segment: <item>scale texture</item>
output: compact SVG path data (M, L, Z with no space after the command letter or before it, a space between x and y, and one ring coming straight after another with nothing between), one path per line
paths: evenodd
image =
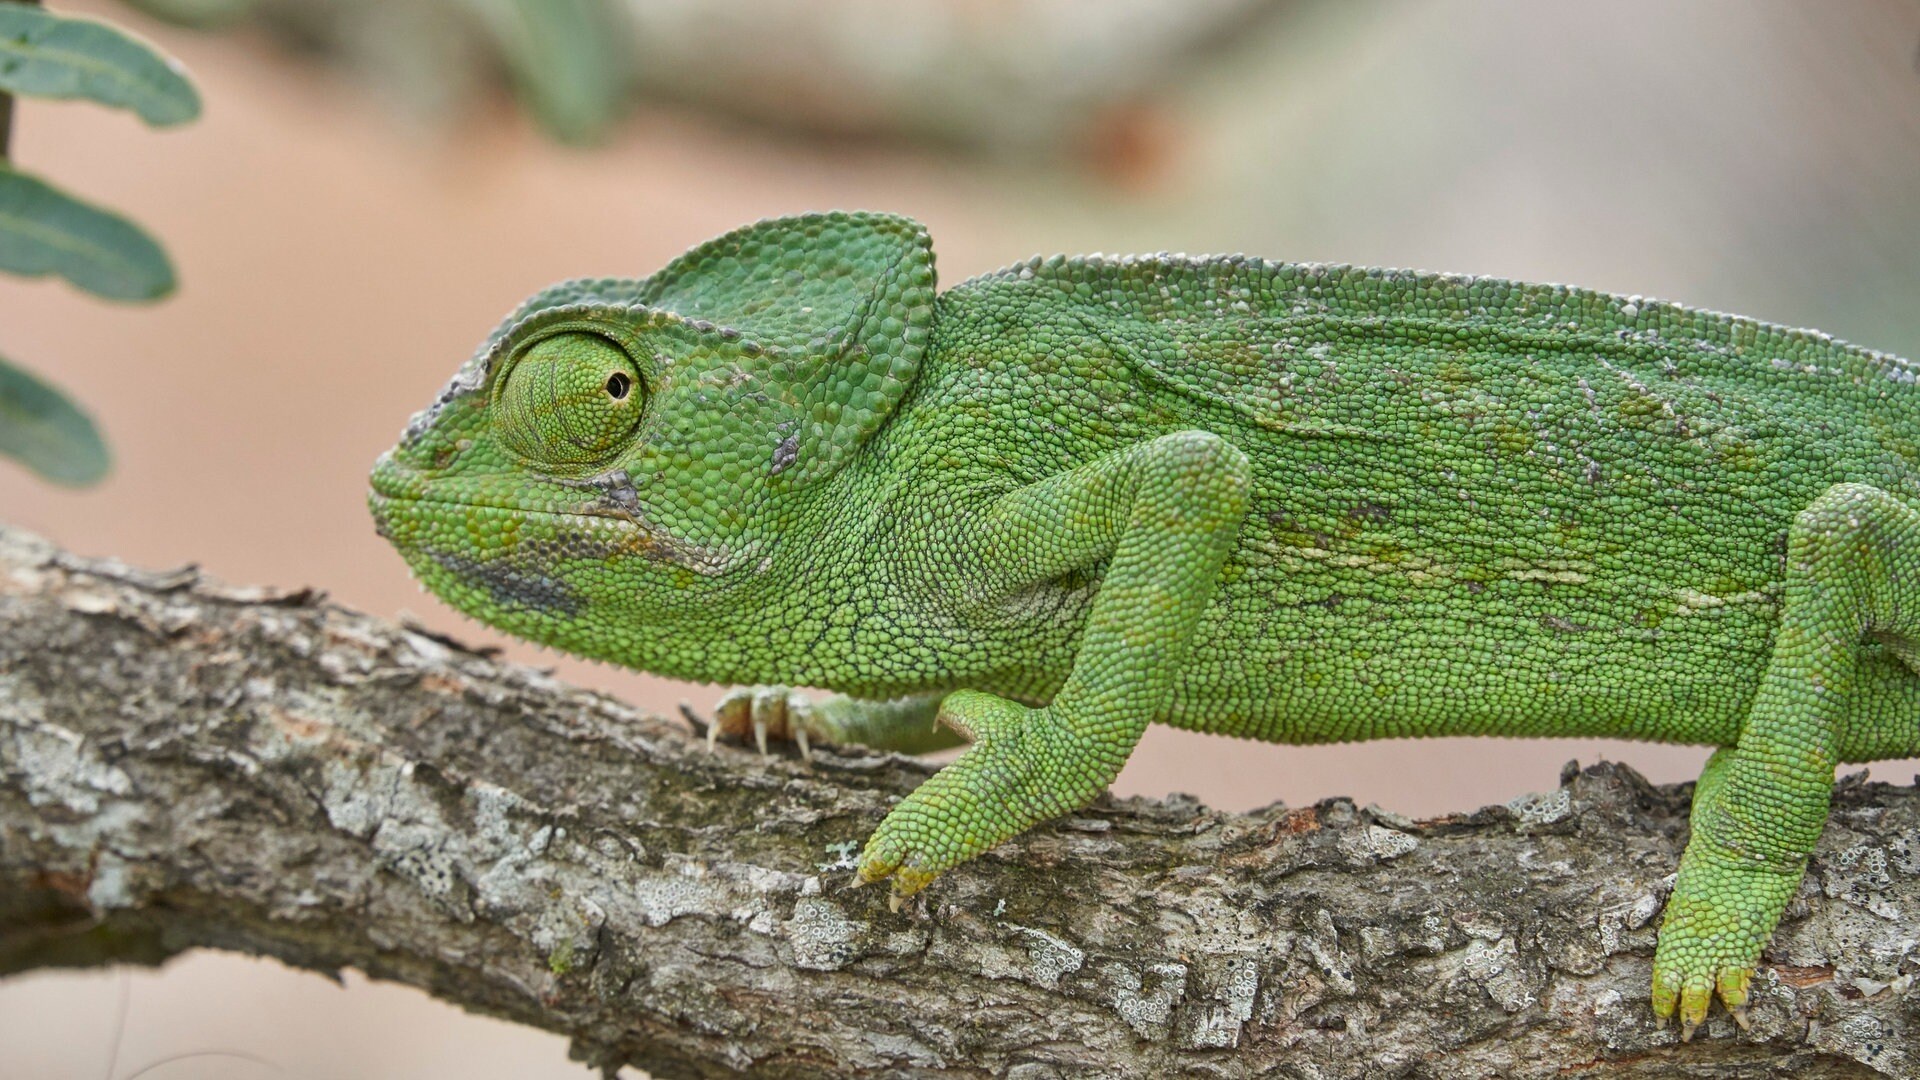
M718 726L736 734L926 750L963 736L972 746L895 807L866 845L857 872L905 894L1036 823L1086 805L1112 781L1150 722L1284 743L1463 734L1609 736L1720 746L1696 787L1691 838L1661 927L1651 1003L1690 1035L1716 994L1744 1022L1750 978L1825 822L1836 763L1920 754L1920 696L1914 623L1920 608L1920 366L1813 333L1631 297L1491 279L1221 257L1052 258L1024 263L937 293L927 233L895 215L834 213L765 221L703 244L650 278L567 281L536 295L505 321L373 470L374 517L428 588L473 617L561 649L678 678L751 685L722 702ZM787 684L839 691L810 702Z

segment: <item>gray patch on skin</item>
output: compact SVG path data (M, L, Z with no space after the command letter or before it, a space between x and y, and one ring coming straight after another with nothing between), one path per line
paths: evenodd
M770 471L770 475L776 475L788 468L798 459L798 440L796 435L789 435L776 446L772 456Z
M434 562L461 579L484 588L501 605L525 607L542 613L576 617L585 605L575 589L554 577L498 562L486 562L438 551L427 551Z
M637 513L639 509L638 493L625 469L615 469L595 477L589 478L588 483L601 491L604 499L611 505L629 513Z
M584 488L598 493L598 502L572 508L572 512L585 516L609 517L638 529L643 542L636 544L595 542L591 557L607 560L622 555L640 555L651 560L673 564L708 577L722 575L729 567L731 560L725 549L702 547L669 535L654 525L646 515L636 486L625 469L618 468L583 479L543 476L538 479L572 488ZM559 553L578 556L579 551Z

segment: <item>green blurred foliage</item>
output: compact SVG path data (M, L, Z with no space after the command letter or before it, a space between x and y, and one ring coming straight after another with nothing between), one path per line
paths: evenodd
M143 11L183 25L208 28L246 19L280 41L346 69L392 106L437 120L460 110L503 79L546 132L567 143L599 142L638 97L670 102L769 127L787 135L903 139L997 157L1038 159L1129 154L1155 137L1150 103L1182 77L1212 61L1248 27L1300 6L1305 0L927 0L890 6L867 0L303 0L124 0Z
M107 474L111 456L91 419L62 392L0 357L0 454L12 457L51 482L69 486L86 486L97 482Z
M80 288L106 299L137 302L157 299L171 292L176 284L173 270L164 251L145 231L124 218L63 193L35 177L9 169L0 169L0 270L23 276L58 275Z
M200 28L213 28L235 21L249 14L258 0L127 0L129 5L157 18L179 25Z
M586 143L597 139L624 111L632 83L631 32L618 5L604 0L463 0L478 17L502 55L524 102L547 131L566 143Z
M21 3L0 4L0 91L48 98L85 99L134 111L149 125L164 126L185 122L200 115L199 96L174 62L114 27L86 19L64 18Z
M547 133L564 143L583 144L598 140L624 112L631 97L634 69L633 34L622 0L126 0L131 6L175 24L204 29L225 26L250 15L284 40L340 59L398 103L426 113L443 112L457 100L472 95L493 71L504 72L522 103Z
M0 2L0 105L10 134L15 95L88 101L132 111L152 127L183 123L199 116L201 101L177 63L140 40L104 23L55 15L29 3ZM164 251L145 231L119 215L91 205L7 164L0 168L0 270L24 276L60 275L76 286L108 300L138 302L156 300L174 290L176 276ZM106 475L111 457L94 424L76 404L43 380L0 359L0 455L10 456L53 483L78 486L96 482Z

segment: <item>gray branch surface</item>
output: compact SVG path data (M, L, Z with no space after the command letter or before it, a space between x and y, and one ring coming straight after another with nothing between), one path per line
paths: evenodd
M1757 977L1752 1034L1738 1035L1720 1012L1689 1046L1653 1027L1644 1001L1659 909L1685 836L1686 787L1656 788L1617 764L1568 772L1558 790L1509 805L1417 823L1338 799L1310 808L1228 815L1183 799L1104 801L946 876L897 914L879 889L849 889L851 854L892 803L927 774L899 757L823 752L812 764L725 748L712 755L683 727L429 635L298 594L218 587L191 571L155 573L69 556L25 534L0 531L0 974L59 964L152 963L197 946L242 950L328 973L349 965L475 1010L572 1036L576 1057L608 1071L628 1062L663 1076L757 1075L1460 1077L1916 1077L1920 1072L1920 790L1846 781L1811 871Z

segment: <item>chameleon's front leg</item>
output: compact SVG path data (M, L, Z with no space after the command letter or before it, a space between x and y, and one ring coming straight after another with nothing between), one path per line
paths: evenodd
M1696 788L1689 841L1660 931L1653 973L1652 1008L1662 1020L1678 1012L1684 1038L1702 1021L1716 992L1744 1027L1749 983L1762 950L1797 888L1827 815L1838 748L1856 685L1859 653L1868 634L1893 640L1896 654L1910 655L1920 627L1920 515L1881 489L1855 483L1833 486L1799 515L1790 532L1782 613L1769 664L1736 746L1716 751Z
M991 579L981 601L988 605L1069 573L1106 565L1069 676L1050 704L1036 709L974 690L952 693L943 704L940 718L973 741L968 751L909 795L884 820L862 852L857 874L863 882L892 877L895 897L913 894L939 874L1040 822L1088 804L1116 777L1149 722L1165 711L1198 623L1213 593L1248 506L1251 469L1242 451L1210 432L1189 431L1163 436L1012 493L996 502L969 531L971 553Z

